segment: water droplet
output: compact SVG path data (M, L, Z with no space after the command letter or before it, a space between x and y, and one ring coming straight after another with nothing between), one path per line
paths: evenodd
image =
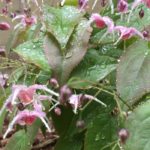
M26 51L26 48L23 48L23 51Z
M105 136L103 135L101 135L101 139L104 140L105 138Z
M105 54L107 53L107 48L103 47L102 49L102 53Z
M146 57L148 55L148 51L147 53L146 51L144 56Z
M69 52L67 53L65 58L70 58L72 56L72 52Z
M95 138L95 141L99 141L100 139L100 134L97 134Z

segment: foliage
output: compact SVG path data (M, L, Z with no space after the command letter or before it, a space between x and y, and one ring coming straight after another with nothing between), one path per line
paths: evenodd
M4 149L9 150L31 150L36 138L42 131L42 137L45 138L51 128L57 140L54 146L54 150L123 150L149 150L149 114L150 82L149 78L150 70L150 28L150 18L149 14L150 10L149 5L143 0L135 9L131 10L133 3L130 1L122 0L118 2L109 3L104 6L104 1L101 2L102 7L100 10L101 17L98 13L87 11L88 7L87 1L66 0L63 7L62 4L53 7L46 1L37 5L38 1L21 1L26 8L19 24L16 20L21 17L12 18L12 22L17 25L10 31L10 36L5 46L5 51L0 47L0 105L1 109L0 114L0 132L3 133L8 127L8 131L14 128L16 132L10 137L6 136L9 140ZM9 24L4 23L0 23L0 33L9 31ZM36 14L29 9L33 2L37 10L41 10ZM7 1L2 3L7 6L6 8L12 11L11 2ZM8 14L3 10L2 17L10 19ZM118 8L121 1L125 2L124 7ZM7 126L4 119L8 119L10 123ZM122 128L126 133L120 133ZM124 10L126 7L128 11ZM8 78L5 74L8 74Z

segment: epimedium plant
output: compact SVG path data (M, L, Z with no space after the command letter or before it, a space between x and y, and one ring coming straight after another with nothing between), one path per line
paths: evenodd
M56 7L52 7L49 3L41 1L21 1L25 8L21 14L17 14L11 11L13 1L3 1L2 16L8 20L0 22L0 29L3 33L12 28L8 22L11 21L16 23L5 47L0 49L0 69L2 70L0 76L0 85L1 89L0 94L1 101L0 120L0 130L4 138L9 139L4 149L25 150L35 149L33 145L40 129L44 137L49 132L54 134L54 139L47 144L55 143L54 150L70 150L70 148L77 150L134 150L149 150L149 103L150 83L149 79L150 61L149 25L150 25L150 0L139 0L131 1L123 0L115 1L109 0L108 2L95 0L92 6L89 5L88 0L71 1L63 0ZM36 16L31 8L32 3L40 10ZM98 14L93 11L97 3L101 6ZM16 132L10 138L9 135L12 130ZM6 126L4 123L6 119L10 121ZM87 11L91 6L92 14ZM15 54L18 56L11 57ZM8 73L8 69L12 69ZM7 129L3 128L3 124ZM12 18L10 19L10 12Z

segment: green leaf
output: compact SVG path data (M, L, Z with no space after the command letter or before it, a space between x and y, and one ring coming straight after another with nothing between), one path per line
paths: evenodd
M63 54L62 56L61 51L56 40L51 36L46 36L44 43L44 48L46 56L51 67L54 72L54 76L56 76L61 83L65 83L73 69L76 67L83 58L87 51L88 43L90 36L92 28L90 27L87 20L82 20L76 28L72 37L70 41L69 45L67 45L67 50L64 56Z
M60 9L61 8L57 8L46 6L44 6L44 19L46 23L47 27L47 29L58 41L61 46L62 50L63 49L65 48L68 41L76 25L80 22L81 18L83 15L77 8L70 6L65 6Z
M44 54L43 49L43 41L40 39L36 39L34 40L28 41L20 45L15 49L13 50L18 54L26 61L30 63L32 63L37 66L41 68L41 69L46 71L50 71L50 68L47 60Z
M61 116L57 116L54 112L52 112L52 116L54 125L57 131L60 136L60 137L56 144L55 149L56 150L70 150L70 148L71 146L73 150L81 150L81 148L83 144L83 134L78 134L76 128L75 124L77 119L77 118L74 114L71 107L67 108L62 106L63 107L60 107L62 113Z
M125 150L149 150L150 146L150 141L149 143L150 137L150 105L150 101L147 101L136 108L129 116L127 120L125 128L126 127L128 129L129 133L129 137L127 141L125 147L124 145Z
M71 138L67 137L62 137L57 143L55 147L55 150L71 150L69 149L74 150L81 150L81 149L83 145L83 134L79 134L75 135L75 136Z
M150 49L149 49L147 41L140 40L140 41L135 42L134 44L130 46L121 58L120 62L118 66L117 75L117 90L121 97L130 104L133 104L146 93L150 92L150 82L149 78L150 70Z
M59 135L61 135L66 134L66 130L67 131L69 127L73 117L74 117L74 113L73 113L71 108L67 108L62 106L63 107L60 107L62 114L61 112L61 116L56 115L55 112L52 112L52 117L54 124L55 127Z
M41 127L42 124L41 119L40 121L39 119L35 121L32 125L33 126L28 126L27 129L27 134L31 144L33 144L33 143L38 132L40 127Z
M117 133L117 129L118 127L117 122L117 118L112 116L110 112L111 112L108 108L104 109L105 108L98 108L98 112L94 117L94 118L89 124L87 128L87 131L85 137L84 150L100 150L105 147L106 147L105 150L110 150L110 147L114 146L115 143L116 145ZM93 111L93 115L95 114ZM95 109L97 108L93 108Z
M24 69L24 67L20 67L16 69L11 73L11 74L8 81L10 83L15 83L19 80L22 75L23 75L25 67Z
M33 26L21 29L20 28L15 30L15 33L13 30L11 33L6 44L6 51L8 55L10 51L13 47L14 48L20 44L26 41L31 40L34 38L36 38L40 32L39 32L41 27L41 23L40 23L33 25Z
M31 148L30 140L28 136L25 132L24 130L19 130L21 131L16 132L13 136L8 143L5 148L5 150L30 150Z
M113 58L108 56L102 55L97 51L93 49L90 49L87 53L83 60L79 65L73 72L71 76L71 78L68 83L69 85L70 86L74 88L88 88L93 84L97 83L98 82L104 78L109 74L116 69L116 60Z
M115 102L111 95L109 96L105 94L99 97L99 99L104 100L106 100L104 102L109 105L109 108L103 109L105 108L100 105L96 105L98 104L95 102L93 102L83 111L76 115L73 115L71 119L71 117L68 117L74 111L69 112L68 110L67 114L63 114L60 116L56 116L57 120L52 120L54 121L56 125L55 127L60 129L59 133L61 133L60 137L57 143L56 144L55 150L60 150L58 149L65 150L70 150L70 146L73 150L81 150L82 147L83 149L83 142L86 130L84 129L90 129L92 123L93 125L93 129L95 124L94 122L95 118L96 118L101 115L101 117L109 117L106 119L109 119L107 121L110 119L110 122L104 122L108 124L104 125L109 128L106 129L108 130L107 134L111 135L113 133L109 131L113 131L115 132L113 138L114 136L114 139L117 134L117 130L116 128L117 124L116 117L113 117L109 114L111 114L112 108L114 108L115 104ZM81 129L76 127L76 123L78 119L83 119L85 122L85 128ZM104 139L105 143L109 144L115 139L109 140L112 138L111 136L107 138L109 139ZM99 131L103 132L99 126L98 125L94 127L98 128L97 129L97 134ZM90 144L95 144L95 136L94 139L92 139ZM111 130L110 127L111 123L113 122ZM104 133L102 134L105 134L106 130L104 127ZM88 140L89 137L86 137L85 140ZM114 128L115 120L116 121L116 125ZM105 120L105 118L103 118L101 121ZM64 121L62 123L62 117ZM67 123L67 127L65 123L65 121ZM114 121L111 122L111 120L112 120ZM97 148L94 149L98 150L97 149Z

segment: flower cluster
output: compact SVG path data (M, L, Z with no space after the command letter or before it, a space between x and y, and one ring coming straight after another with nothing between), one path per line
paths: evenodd
M102 37L101 39L105 37L108 34L112 33L114 35L115 31L116 32L120 35L118 39L115 43L116 44L121 40L125 40L129 39L134 36L137 35L142 38L145 39L145 36L139 31L136 28L132 27L120 26L116 25L115 27L113 20L110 18L106 16L102 16L96 13L93 13L90 18L90 23L94 22L96 26L96 27L101 29L107 27L107 31L106 32ZM148 0L135 0L132 4L130 13L129 14L128 20L129 22L133 9L134 9L142 3L146 4L146 5L149 9L150 5L150 1ZM127 0L119 0L118 3L117 7L119 12L122 14L123 13L127 13L128 11L128 5ZM143 12L141 12L140 15L140 17L143 17Z
M5 134L4 135L4 139L7 135L12 129L15 123L16 124L25 125L29 125L33 123L36 119L36 118L40 118L43 123L44 123L48 130L49 131L51 131L46 120L48 120L44 111L43 113L44 107L42 104L42 100L52 100L52 95L58 96L58 94L53 91L49 89L46 86L42 85L38 85L36 84L28 87L24 85L13 85L12 88L12 92L11 94L5 102L2 107L0 111L0 116L4 111L6 109L10 112L12 112L14 107L18 107L18 110L16 115L10 124ZM38 90L43 90L49 93L49 96L45 95L40 95L35 92ZM28 109L28 107L30 104L30 109ZM32 106L32 110L31 108Z
M41 120L49 132L51 132L51 130L48 124L48 119L46 116L45 108L42 102L42 101L47 100L51 102L53 101L53 107L52 105L49 111L50 111L54 109L54 111L57 115L61 115L61 109L57 106L59 105L63 105L65 106L69 104L72 106L74 113L77 113L78 108L80 108L83 106L83 102L89 101L90 100L94 100L104 106L106 106L105 104L93 96L80 94L78 95L74 94L73 95L71 90L67 85L61 86L59 94L54 91L48 88L44 85L35 84L28 87L25 85L13 85L12 88L12 92L8 98L3 105L0 111L1 116L4 111L6 108L9 112L13 112L15 106L16 109L17 107L17 111L15 116L9 125L8 128L3 137L5 138L12 129L15 124L24 125L32 125L34 121L38 118ZM44 91L48 94L46 95L38 94L36 90ZM56 79L51 79L51 82L53 86L55 82L58 88L58 83Z

